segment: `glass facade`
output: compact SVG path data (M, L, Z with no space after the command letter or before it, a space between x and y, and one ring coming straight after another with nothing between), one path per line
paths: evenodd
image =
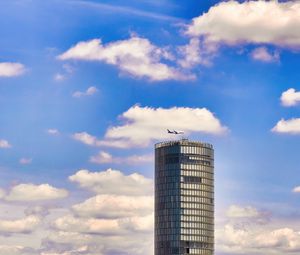
M155 255L180 255L185 254L214 255L214 153L212 145L205 143L191 141L184 139L177 141L163 142L155 145Z

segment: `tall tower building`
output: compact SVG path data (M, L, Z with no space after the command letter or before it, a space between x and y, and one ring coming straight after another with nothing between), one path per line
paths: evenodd
M185 254L214 255L214 150L211 144L190 141L186 139L175 141L163 142L155 145L155 255L181 255Z

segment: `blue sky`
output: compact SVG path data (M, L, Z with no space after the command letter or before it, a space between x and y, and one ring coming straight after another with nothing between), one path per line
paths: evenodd
M216 254L296 254L300 251L299 218L299 141L300 127L299 58L300 34L298 30L300 10L299 2L233 1L161 1L135 0L125 1L35 0L13 0L0 2L0 208L0 253L53 255L102 254L152 254L152 208L140 201L153 201L153 143L174 138L166 133L166 128L185 130L188 138L212 143L215 147L216 167ZM137 201L136 210L116 206L122 200L129 208L133 200ZM111 217L94 211L106 211L117 216ZM105 205L105 199L114 199L116 204ZM99 207L91 208L90 202L96 200ZM115 189L109 189L106 184L111 184ZM124 216L115 212L126 211ZM113 242L119 242L115 248Z

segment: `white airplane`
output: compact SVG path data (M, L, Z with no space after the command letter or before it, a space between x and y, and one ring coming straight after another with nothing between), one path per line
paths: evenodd
M175 131L177 130L170 131L168 128L167 130L169 134L173 134L177 135L178 134L184 134L184 131Z

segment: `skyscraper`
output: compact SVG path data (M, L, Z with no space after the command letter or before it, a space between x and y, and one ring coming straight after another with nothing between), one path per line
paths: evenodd
M213 255L214 251L214 150L211 144L190 141L186 139L175 141L163 142L155 145L155 255L180 255L184 254Z

